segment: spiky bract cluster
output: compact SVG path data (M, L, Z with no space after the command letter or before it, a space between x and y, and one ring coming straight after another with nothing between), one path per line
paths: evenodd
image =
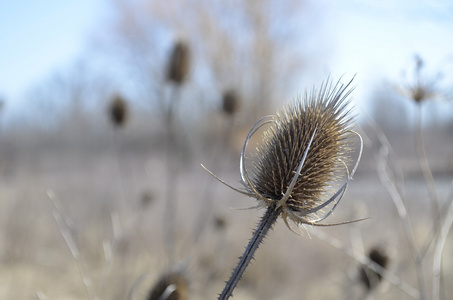
M297 223L312 223L316 219L311 219L309 215L317 212L323 208L323 203L329 200L326 192L333 182L339 178L339 173L344 174L348 172L346 166L348 155L352 148L348 146L348 140L351 134L350 127L352 119L347 108L347 98L350 92L349 85L327 83L325 83L318 92L314 89L294 104L276 115L273 120L272 124L263 134L264 140L257 149L257 158L249 171L250 183L246 188L257 196L259 202L266 206L277 204L281 208L284 221L288 217Z
M179 272L171 272L165 274L159 278L159 280L152 289L149 294L147 298L149 300L158 300L162 299L169 300L186 300L188 297L188 282L186 278Z

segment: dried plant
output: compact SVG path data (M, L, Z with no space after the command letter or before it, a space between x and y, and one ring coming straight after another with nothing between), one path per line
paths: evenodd
M415 103L420 104L428 100L437 98L441 98L445 96L439 90L438 83L442 77L442 73L438 73L430 79L422 74L425 63L421 56L417 55L414 57L415 61L415 69L414 67L412 82L407 83L403 89L399 89L400 93L404 96L414 101Z
M189 46L185 42L179 41L174 44L171 54L167 70L167 79L172 82L178 85L183 84L187 77L189 72L190 60Z
M230 115L234 115L238 110L240 105L240 101L239 96L235 90L231 89L224 91L222 98L222 109L225 114Z
M227 227L228 223L226 219L224 217L220 216L215 216L213 224L215 229L219 231L223 231Z
M405 180L405 175L402 167L397 159L391 143L378 124L369 119L370 124L377 136L378 142L377 169L380 180L388 192L395 207L402 226L403 234L408 246L408 252L414 265L418 283L418 289L411 293L408 289L404 291L414 299L429 299L427 276L432 276L432 299L441 299L442 288L441 271L442 254L446 238L446 234L453 224L453 199L451 191L447 199L441 199L438 187L429 164L425 149L425 143L423 139L423 103L429 100L442 99L447 100L451 98L448 94L441 92L440 83L443 74L439 72L434 76L428 77L425 71L425 63L420 56L415 56L415 66L411 83L405 85L403 89L398 89L402 94L416 105L414 138L418 163L426 185L428 193L427 199L431 202L432 221L426 237L420 241L417 235L417 226L422 222L419 218L413 219L410 214L409 204L414 202L406 195ZM432 257L432 273L427 272L425 265ZM434 248L433 253L429 252ZM395 286L396 281L392 281Z
M146 299L149 300L186 300L188 297L188 281L182 273L178 272L171 272L165 274L161 276L155 285L154 285Z
M176 230L176 197L179 184L178 176L179 176L179 160L181 159L183 142L181 140L184 138L178 134L177 121L175 117L181 94L181 86L187 78L189 72L190 62L190 56L188 44L182 41L177 41L173 46L170 56L166 72L168 81L175 83L172 90L166 112L165 122L166 132L166 161L167 165L166 170L166 193L164 217L164 230L165 242L171 262L174 257L174 249Z
M221 142L216 143L216 145L212 161L210 165L212 169L216 172L226 165L222 165L223 161L219 158L226 154L225 149L230 149L232 137L236 130L236 124L240 103L240 98L237 89L229 88L224 91L222 95L222 103L221 110L225 117L223 119L224 125L222 126L223 130L220 134L223 138ZM194 229L193 240L195 244L202 236L209 222L208 218L204 217L212 214L212 199L214 196L217 186L207 182L204 190L203 203L200 207L198 220ZM217 218L213 221L217 223Z
M109 115L112 123L115 127L119 127L124 126L125 123L127 118L128 110L127 103L122 96L118 95L115 95L112 99L109 108Z
M427 76L424 71L425 63L421 56L417 55L415 57L415 64L412 81L408 83L402 88L398 89L402 95L417 104L414 123L416 127L415 134L416 149L420 168L427 184L430 195L430 200L432 204L433 219L437 219L440 212L439 196L437 192L433 175L427 159L422 133L423 117L422 104L428 100L441 99L450 99L449 95L442 92L439 86L440 82L443 77L441 72L436 73L434 76Z
M349 182L354 174L360 159L362 147L359 152L359 157L351 173L347 167L353 148L350 143L354 136L362 138L351 129L353 118L347 108L351 81L345 85L338 82L334 85L329 79L318 91L314 89L293 105L274 116L268 116L261 119L251 128L244 143L240 161L240 174L245 190L241 190L228 186L241 193L257 199L259 207L267 208L241 258L219 298L224 300L229 298L260 244L280 215L291 230L288 219L297 224L323 225L317 223L328 217L336 207L341 199ZM268 124L268 128L263 134L262 144L257 148L256 159L251 167L247 168L245 154L247 146L251 138L259 129ZM341 173L347 173L347 181L333 192L331 188L342 178ZM220 181L225 184L222 180L216 177Z
M360 282L364 285L366 289L370 291L374 289L379 283L381 281L382 275L376 272L365 266L362 266L360 270ZM374 247L370 249L370 250L367 256L371 261L385 269L389 262L389 258L386 253L384 249L379 247Z
M140 207L144 209L151 205L155 201L155 197L153 193L149 191L144 191L141 196L140 203Z

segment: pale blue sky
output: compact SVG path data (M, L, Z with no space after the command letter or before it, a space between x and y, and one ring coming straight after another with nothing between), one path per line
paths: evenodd
M89 37L99 24L103 12L104 0L23 0L0 0L0 95L8 99L17 99L29 88L47 76L53 71L63 68L78 57L84 49Z
M355 81L357 85L353 95L356 104L361 112L371 113L370 100L381 92L384 85L396 87L404 83L403 72L410 78L414 67L414 56L418 53L425 61L424 75L433 79L440 71L444 77L440 84L443 91L453 97L453 1L447 0L371 0L367 1L353 0L335 2L330 11L331 16L335 25L334 32L335 40L331 43L335 50L329 70L335 76L357 74ZM430 109L436 121L451 120L453 113L453 103L445 101L429 102ZM413 110L413 102L403 102L410 114Z
M411 67L413 54L419 53L426 59L427 63L448 68L453 74L453 1L447 0L416 1L412 0L370 0L366 1L352 0L341 1L323 0L315 5L317 9L325 10L331 22L325 25L332 27L327 31L333 36L331 44L333 57L324 68L335 77L345 74L352 75L357 73L358 88L357 93L360 97L362 82L370 82L386 76L396 78L404 66ZM39 0L0 0L0 96L6 99L9 107L14 107L30 88L38 84L53 73L63 69L79 58L87 46L94 33L99 33L106 24L105 12L108 7L108 0Z
M417 53L426 59L428 64L436 64L446 60L448 56L453 60L453 1L447 0L416 1L412 0L391 0L369 1L347 0L349 1L337 1L335 14L338 18L337 22L339 26L336 30L337 42L336 60L340 69L355 69L359 72L365 71L371 75L383 72L393 75L396 70L401 68L405 60L412 59L411 55Z

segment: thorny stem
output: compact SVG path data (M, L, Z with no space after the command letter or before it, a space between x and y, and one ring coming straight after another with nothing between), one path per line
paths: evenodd
M248 266L260 244L261 244L268 231L272 228L273 225L276 221L281 212L281 208L277 208L276 205L272 205L267 208L266 213L265 213L253 234L253 235L242 256L239 261L230 278L226 284L224 289L217 300L222 300L229 299L232 295L234 289Z

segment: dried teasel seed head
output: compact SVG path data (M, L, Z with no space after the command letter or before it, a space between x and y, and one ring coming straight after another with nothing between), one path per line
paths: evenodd
M352 151L351 138L358 135L350 130L353 119L347 107L348 103L347 98L352 90L348 87L352 81L345 85L339 82L334 84L330 81L322 85L319 91L313 90L291 106L278 113L269 120L263 119L257 128L267 123L271 124L263 134L263 142L258 146L255 160L248 171L246 167L242 167L243 182L247 191L259 200L260 205L265 206L277 205L282 211L282 216L286 223L288 218L297 223L308 223L312 224L325 218L331 213L337 204L336 197L331 197L333 188L337 191L338 196L342 195L347 183L339 190L334 184L346 174L353 176L357 163L351 175L346 167ZM333 208L320 219L318 214L325 207L332 202Z
M223 112L230 116L235 114L238 110L240 105L240 100L238 95L236 91L232 89L231 89L224 91L222 98L222 108Z
M149 300L186 300L188 297L188 280L179 272L172 272L164 274L160 277L158 281L153 287L146 299Z
M424 73L425 61L417 54L414 59L415 60L415 64L413 72L413 77L410 82L406 84L403 88L398 88L398 90L403 96L408 98L415 102L416 104L420 104L429 100L440 99L449 99L450 97L446 94L441 91L438 85L442 78L442 73L432 74L435 76L426 77Z
M190 58L189 48L187 44L181 41L177 41L174 45L171 53L167 70L167 79L172 82L176 83L177 85L181 85L186 79L189 72Z
M360 270L360 282L364 285L367 290L371 290L375 288L379 283L381 279L381 275L372 270L366 266L362 266ZM384 249L380 247L374 247L370 249L368 254L368 258L375 263L383 268L387 267L389 260L389 258L386 253Z
M227 222L225 218L221 216L216 216L214 219L214 227L215 229L220 231L225 229L227 225Z
M110 104L109 111L110 119L114 126L120 127L124 125L127 117L128 110L126 101L119 95L115 95L112 99L112 100Z
M256 198L262 207L266 207L266 211L254 232L243 254L218 299L222 300L230 298L236 286L252 259L254 254L280 215L290 230L289 219L297 224L307 223L315 225L329 216L337 206L356 170L362 153L363 143L359 134L351 130L353 120L347 107L348 103L347 99L351 91L349 87L352 81L345 85L337 81L335 85L329 80L317 91L315 89L294 104L273 116L264 117L253 125L244 142L240 160L240 172L245 191L233 188L210 172L217 179L240 193ZM249 165L246 161L245 152L250 139L260 128L269 124L263 135L263 139L257 148L255 158ZM361 145L356 163L350 172L348 165L352 151L350 144L352 137L358 137ZM343 178L347 179L342 185L338 182Z
M143 209L149 206L154 202L155 198L153 194L149 191L144 191L141 197L140 203Z

